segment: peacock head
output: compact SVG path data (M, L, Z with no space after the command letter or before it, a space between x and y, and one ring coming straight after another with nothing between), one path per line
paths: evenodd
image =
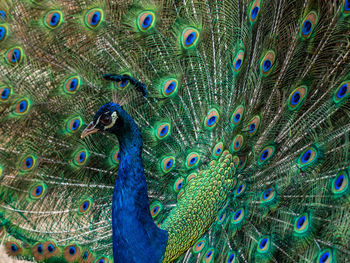
M119 129L122 129L125 117L129 116L128 115L119 104L111 102L102 106L96 113L93 120L84 130L81 135L81 139L89 135L100 131L105 132L117 133Z
M85 129L81 134L81 138L83 138L98 131L114 133L119 137L125 136L126 133L135 135L135 131L138 135L139 131L136 124L130 115L123 109L121 105L111 102L102 106L96 113L93 120ZM116 81L114 82L128 81L135 86L136 90L142 93L144 97L148 97L147 89L145 84L133 78L128 75L121 75L107 74L103 76L106 80ZM131 130L134 133L130 133Z

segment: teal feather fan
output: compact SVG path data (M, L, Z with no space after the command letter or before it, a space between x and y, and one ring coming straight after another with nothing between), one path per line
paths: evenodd
M130 233L145 230L145 243L160 240L166 247L154 262L344 262L350 258L350 160L349 156L350 112L350 0L260 0L190 1L42 0L5 0L0 3L0 232L7 254L16 258L39 262L144 262L147 250L142 251L138 242L126 247L122 241L131 237L116 231L115 221L130 226ZM116 106L103 113L120 125L130 121L133 131L140 130L140 145L131 143L123 146L119 142L128 132L112 134L113 128L81 138L81 134L100 123L101 106L113 101ZM138 222L140 218L129 212L135 208L142 210L153 222ZM114 191L129 193L115 207ZM133 185L119 183L122 175L127 182L139 181ZM137 195L139 189L148 199ZM129 172L139 166L137 174ZM161 251L160 246L149 253Z

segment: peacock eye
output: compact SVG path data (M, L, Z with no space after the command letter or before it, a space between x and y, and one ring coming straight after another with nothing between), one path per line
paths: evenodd
M107 125L111 124L112 120L112 117L111 116L106 114L102 114L100 118L100 122L105 125Z

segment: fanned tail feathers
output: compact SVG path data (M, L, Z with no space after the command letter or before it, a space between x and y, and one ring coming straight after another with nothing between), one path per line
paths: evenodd
M100 106L110 101L118 102L134 118L143 135L143 159L150 201L150 212L159 227L168 231L171 239L163 262L346 262L350 257L349 162L350 26L350 2L346 0L329 1L323 0L131 1L67 1L6 0L0 3L0 229L7 254L24 259L50 262L112 262L112 195L118 167L118 142L111 134L94 135L82 140L79 135ZM148 97L143 97L128 81L110 82L102 77L106 74L128 75L147 85Z

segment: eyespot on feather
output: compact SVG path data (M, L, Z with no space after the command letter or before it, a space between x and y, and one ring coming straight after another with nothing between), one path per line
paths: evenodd
M268 146L264 148L260 153L259 157L257 161L258 165L261 165L268 161L274 154L275 152L275 147L273 146Z
M6 25L0 25L0 43L2 42L7 38L8 34L8 29ZM1 22L1 18L0 20Z
M112 164L116 165L117 164L119 163L119 148L115 148L117 149L112 150L110 157L112 162Z
M11 97L12 93L12 88L5 85L0 85L0 103L5 103L9 101Z
M65 80L63 87L64 92L71 95L75 94L79 89L81 86L82 82L80 77L76 75L70 77Z
M244 220L245 216L245 212L244 208L240 208L234 212L232 218L231 222L234 224L238 224L242 222Z
M236 135L233 141L231 146L231 150L234 152L238 152L241 148L243 146L244 140L243 136L241 135Z
M95 8L88 11L85 16L85 24L88 28L93 29L95 29L100 26L104 18L104 14L102 9L96 8Z
M237 255L235 252L231 251L229 252L228 252L225 262L228 263L234 263L238 262Z
M8 50L5 55L6 61L8 64L13 65L17 65L21 63L23 61L24 53L21 47L15 46L17 47L13 47Z
M57 10L52 10L48 12L47 12L45 16L44 17L44 24L47 28L52 29L58 28L62 23L63 21L63 15L61 11Z
M335 262L333 260L333 254L331 249L325 249L321 251L318 254L316 262L319 263L331 263Z
M303 39L308 39L311 35L318 21L318 16L315 11L311 11L304 19L300 27L300 37Z
M173 188L175 192L179 192L184 185L184 180L183 178L179 178L175 181L174 186Z
M64 257L67 262L74 262L79 258L80 254L80 249L76 244L73 244L66 246L64 250Z
M200 157L198 153L193 152L189 154L188 154L186 158L186 166L188 169L193 168L197 166L200 160Z
M251 23L253 23L257 20L259 12L260 12L260 0L255 0L252 4L249 10L249 19Z
M57 246L53 241L47 241L43 243L44 255L46 259L48 259L61 253Z
M244 114L244 107L243 105L239 105L235 110L231 117L231 123L232 127L235 127L239 125L243 118Z
M34 245L32 249L32 253L35 260L40 261L44 260L45 258L43 245L42 243L38 243Z
M203 124L205 129L210 130L214 128L218 122L219 120L219 113L216 109L212 109L208 111L207 115L204 120L204 122Z
M81 166L85 164L88 158L89 154L90 153L86 150L85 149L78 151L75 155L74 160L74 164L78 166Z
M178 87L178 80L174 78L170 78L166 80L165 80L162 85L161 90L162 95L165 97L169 97L177 93Z
M5 249L8 255L11 256L17 256L21 254L23 250L19 244L17 242L13 241L9 241L5 243Z
M77 116L79 117L75 117L71 119L66 122L66 131L70 133L74 133L78 131L79 131L79 130L83 124L81 117Z
M93 256L89 250L84 250L86 251L83 251L79 260L79 262L85 262L89 263L93 262L94 259Z
M187 27L189 28L185 28L182 32L181 39L182 46L184 49L188 49L196 46L197 43L199 39L199 31L196 29L192 27Z
M237 197L244 193L245 189L246 189L246 185L245 182L241 182L243 183L238 184L234 193L236 197Z
M46 184L42 183L37 183L39 184L34 185L31 189L29 193L30 198L34 200L37 200L41 198L46 194L47 188Z
M349 189L349 178L348 174L345 170L340 172L339 172L336 177L332 179L331 188L332 193L336 195L342 195L346 193Z
M269 50L269 52L268 50L262 59L261 58L260 67L260 71L263 76L268 76L272 71L274 67L275 61L275 52L271 50Z
M209 263L214 262L214 255L215 251L214 248L209 248L203 256L202 261L204 263Z
M169 123L165 122L163 123L159 123L161 124L157 125L155 131L154 131L157 138L161 140L164 139L170 135L171 131L171 127Z
M219 224L223 223L226 217L226 214L224 210L217 219L217 223Z
M6 18L6 14L5 10L1 9L0 10L0 20L1 22L5 20Z
M347 98L349 97L350 91L350 81L345 81L337 88L333 96L333 101L337 104L343 101Z
M32 170L36 167L36 161L37 159L35 155L30 154L28 155L26 155L23 159L22 157L20 164L22 173L23 172L28 172Z
M300 86L292 91L288 99L288 108L293 111L298 109L301 107L305 100L307 93L307 87L305 86Z
M154 218L162 211L163 207L161 203L157 201L155 201L155 203L154 201L150 207L150 212L152 217Z
M164 173L167 173L171 171L175 166L175 158L171 156L164 158L161 162L161 168Z
M309 221L309 217L307 213L305 213L300 215L295 219L294 226L294 231L298 234L302 234L308 231L310 225Z
M212 153L212 157L215 159L219 158L221 155L223 151L223 144L224 143L220 142L216 144L213 149Z
M205 247L206 245L206 240L202 238L200 239L193 245L192 250L193 253L196 254L200 253Z
M235 57L235 59L233 61L233 66L232 70L233 68L234 73L239 73L242 68L244 57L244 52L243 50L239 50Z
M91 208L92 207L92 203L93 203L91 199L86 199L82 201L80 205L78 210L79 212L79 214L84 214L88 212Z
M222 206L221 210L227 209L225 208L227 207L229 203L229 199L225 200L223 207Z
M95 263L108 263L108 261L106 257L101 257L95 261L97 262Z
M23 98L16 101L13 107L13 113L18 116L20 116L24 115L28 113L31 105L31 101L30 100L26 98Z
M155 14L151 11L144 11L139 14L137 18L137 26L140 31L145 32L149 30L154 26L155 22Z
M344 2L342 8L342 10L345 15L349 15L350 13L350 0L343 0Z
M260 253L267 253L269 250L271 245L270 242L271 244L270 238L269 236L265 236L261 238L258 242L257 251Z
M271 187L267 189L263 192L262 193L260 197L260 201L263 205L263 203L267 203L272 201L274 200L276 196L276 192L274 188L272 187Z
M248 124L248 129L247 131L248 135L252 136L255 135L260 125L260 117L258 116L254 116L250 121Z
M300 167L301 168L308 166L312 164L317 160L318 154L316 148L312 147L309 147L301 153L300 157L298 159L298 164Z

